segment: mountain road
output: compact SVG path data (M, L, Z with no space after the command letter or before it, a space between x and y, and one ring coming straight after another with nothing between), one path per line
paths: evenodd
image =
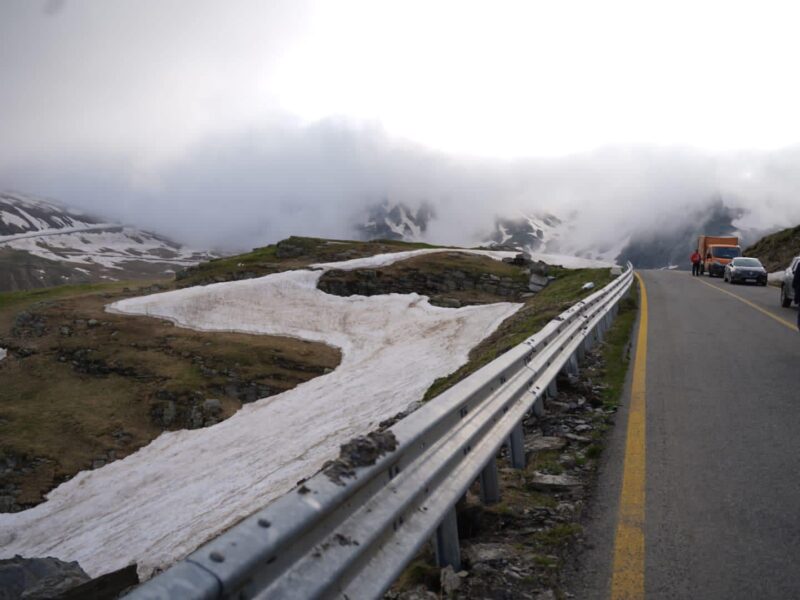
M734 285L680 271L645 271L640 274L646 293L632 355L633 361L625 398L604 456L586 533L589 547L578 563L573 592L577 598L720 599L775 599L800 598L800 338L796 328L797 308L781 308L777 288Z

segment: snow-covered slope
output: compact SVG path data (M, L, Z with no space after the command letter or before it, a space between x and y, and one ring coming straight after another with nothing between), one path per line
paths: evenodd
M111 280L158 276L210 258L209 253L190 250L159 235L112 223L106 223L101 220L68 208L51 201L15 193L0 193L0 256L5 276L0 279L0 290L50 285L68 282L75 283L102 279Z
M120 301L108 308L119 313L155 315L193 329L288 335L337 345L344 355L338 369L283 393L247 405L231 418L207 429L168 432L136 453L96 470L82 472L50 493L45 503L20 513L0 514L0 556L51 556L77 562L94 576L136 562L143 577L181 558L201 544L286 491L337 455L340 444L371 429L419 399L435 379L453 371L466 362L469 351L521 305L504 303L449 309L432 306L417 294L343 297L325 294L315 287L322 271L301 270L280 273L257 279L209 285ZM420 250L321 265L321 269L349 269L380 266L434 250ZM512 254L483 252L498 259Z

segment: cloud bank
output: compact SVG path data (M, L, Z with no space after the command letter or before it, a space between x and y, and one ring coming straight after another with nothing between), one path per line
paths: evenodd
M614 245L624 236L686 227L715 200L741 215L737 224L747 230L770 230L800 223L800 149L715 155L687 148L637 146L608 148L561 158L505 160L465 158L434 151L388 135L376 124L330 119L306 126L282 114L270 121L232 133L211 135L190 147L181 158L147 166L123 154L104 156L76 155L0 168L1 186L45 195L89 211L170 235L195 245L235 250L270 243L292 234L353 238L369 206L386 199L418 207L423 201L433 206L437 216L426 233L427 240L451 244L480 243L497 215L552 213L572 223L572 236L595 246Z

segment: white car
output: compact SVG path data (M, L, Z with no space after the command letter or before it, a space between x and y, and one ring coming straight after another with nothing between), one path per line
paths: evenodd
M781 288L781 303L783 307L790 307L792 302L795 300L794 295L794 289L793 285L794 273L800 261L800 256L793 258L791 265L785 271Z

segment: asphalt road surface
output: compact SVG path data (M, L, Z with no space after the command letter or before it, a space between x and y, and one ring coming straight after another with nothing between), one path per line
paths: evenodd
M644 597L651 599L800 599L800 333L796 330L797 308L782 309L777 288L737 285L675 271L642 271L649 303L644 384L643 473L643 554L639 567L643 576ZM590 546L578 563L572 591L576 598L642 598L641 588L611 585L619 567L614 547L626 494L620 500L626 455L632 452L627 429L631 383L601 465L600 476L586 532Z

